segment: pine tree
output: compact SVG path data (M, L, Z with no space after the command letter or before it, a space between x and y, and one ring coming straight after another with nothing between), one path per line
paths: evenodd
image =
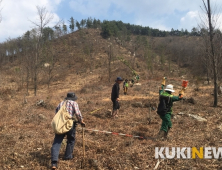
M79 31L81 28L80 23L77 21L76 22L76 26L78 29Z
M75 25L74 18L72 16L69 21L70 23L69 27L72 33L73 31L74 33Z

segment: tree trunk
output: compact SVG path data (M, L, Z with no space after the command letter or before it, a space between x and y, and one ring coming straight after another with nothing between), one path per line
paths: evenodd
M92 58L92 53L90 52L89 56L90 54L90 62L91 60L90 67L90 72L92 72L93 58L92 60L93 56Z
M48 77L48 89L49 89L51 77L51 73L50 66L47 68L49 68Z
M208 8L208 12L207 10L208 14L209 25L210 33L210 42L211 52L213 64L213 68L214 80L214 107L217 107L218 99L218 81L217 66L217 59L214 52L213 36L213 29L211 19L211 13L210 0L207 0Z
M171 57L169 55L169 62L168 60L169 64L168 62L169 66L169 76L171 73Z
M37 91L37 66L39 51L38 52L39 48L38 47L39 43L38 45L39 41L38 39L38 43L36 45L36 57L34 69L34 94L36 97Z
M209 84L209 68L207 68L207 76L208 86Z
M35 66L34 75L34 94L36 97L37 91L37 66Z
M27 67L27 71L26 84L27 82L26 87L27 93L28 95L29 83L29 69Z
M217 68L217 64L215 60L215 58L213 63L214 67L213 69L214 79L214 107L217 107L218 99L218 81Z
M109 78L109 82L111 82L111 63L113 56L112 46L110 44L110 49L108 55L108 70Z

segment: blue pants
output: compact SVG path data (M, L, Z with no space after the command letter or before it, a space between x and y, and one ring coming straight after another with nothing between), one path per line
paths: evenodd
M73 126L71 130L64 134L58 135L59 134L55 134L55 136L53 144L51 150L51 160L52 164L55 163L57 163L59 155L59 151L60 151L61 144L66 134L67 136L67 144L65 153L64 158L65 159L72 159L73 157L73 151L75 142L75 138L76 128L77 123L73 123Z

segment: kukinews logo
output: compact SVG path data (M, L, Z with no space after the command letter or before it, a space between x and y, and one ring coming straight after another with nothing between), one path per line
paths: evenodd
M166 159L171 159L175 158L180 159L196 159L197 157L201 159L217 159L222 158L222 147L217 148L215 147L202 147L198 148L194 147L155 147L155 158L157 159L161 158L162 159L168 158Z

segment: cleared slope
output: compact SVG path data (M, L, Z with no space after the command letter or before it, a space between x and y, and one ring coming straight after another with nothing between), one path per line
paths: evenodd
M126 78L131 78L131 72L120 61L114 61L112 68L112 83L108 82L106 58L106 52L101 49L109 43L107 40L101 39L101 48L95 58L100 58L101 67L94 69L91 74L89 68L77 75L76 71L84 67L85 62L74 62L73 67L70 68L62 78L59 74L48 90L44 84L40 86L37 97L33 95L31 90L30 95L26 97L27 103L24 105L24 91L16 92L16 86L6 78L5 79L7 86L1 87L1 95L0 106L1 110L0 135L0 150L1 152L0 165L2 169L17 169L24 165L23 169L48 169L50 164L50 150L54 135L51 129L50 123L54 114L54 110L57 105L65 96L69 90L75 91L79 98L78 102L88 128L111 131L122 133L153 137L156 135L159 130L161 122L155 111L149 112L149 108L135 108L131 106L132 103L139 102L146 104L158 102L158 87L161 82L161 77L164 73L157 68L152 79L143 61L138 60L140 67L141 82L142 86L135 86L129 89L129 95L123 97L123 92L121 87L121 104L120 117L114 120L109 118L109 110L112 104L109 100L112 86L117 75L122 75ZM211 107L213 98L211 97L212 87L208 86L200 87L198 92L193 90L196 86L196 81L192 80L186 77L190 82L189 87L186 93L187 98L193 96L197 103L191 104L185 101L176 103L174 107L174 113L176 114L180 112L196 114L207 118L207 123L201 123L187 116L178 116L173 120L173 128L169 135L172 139L169 141L164 141L140 140L131 138L92 132L86 132L86 156L84 166L82 163L82 142L81 129L77 129L76 143L74 154L75 158L71 161L64 161L60 159L59 164L60 169L95 169L153 169L157 161L154 157L154 152L155 146L186 147L214 146L216 147L220 146L222 137L218 126L222 121L220 109ZM171 160L165 160L159 164L159 169L190 169L194 167L197 169L217 169L221 167L220 160L183 160L173 159ZM179 91L182 79L175 76L166 83L171 83L175 85L177 95ZM36 102L42 99L46 102L44 107L36 106ZM81 51L81 46L77 46L77 50L73 49L78 55L84 55ZM127 59L126 49L120 47L120 52ZM60 152L60 158L64 155L65 141ZM69 64L66 62L61 62L60 68ZM61 57L67 55L65 50ZM100 36L92 33L92 37ZM101 109L96 112L89 113L97 109ZM128 77L125 72L130 72Z

